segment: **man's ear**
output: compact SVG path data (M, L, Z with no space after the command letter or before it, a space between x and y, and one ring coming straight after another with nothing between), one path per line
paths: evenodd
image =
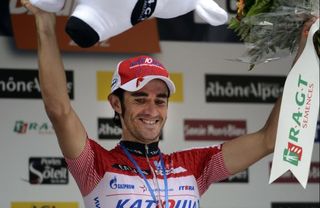
M121 101L120 101L119 97L113 94L111 94L108 96L108 100L112 107L114 111L115 111L120 114L122 113L121 105Z

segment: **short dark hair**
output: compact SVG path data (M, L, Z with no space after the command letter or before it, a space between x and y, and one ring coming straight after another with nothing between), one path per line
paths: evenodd
M124 90L120 88L116 90L113 93L111 93L119 98L122 110L123 112L124 110ZM114 111L113 123L117 126L121 128L122 128L121 120L120 118L120 114L118 112Z

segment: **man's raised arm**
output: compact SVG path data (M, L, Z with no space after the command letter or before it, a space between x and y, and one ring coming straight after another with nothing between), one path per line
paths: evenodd
M242 136L231 141L225 143L222 150L226 167L231 174L237 173L245 169L265 156L273 152L274 150L277 131L279 114L280 112L281 96L276 103L264 127L260 130L255 133L250 134ZM295 58L293 64L295 63L301 54L304 48L306 43L307 37L306 35L317 18L314 17L305 23L302 32L301 36L298 50Z
M70 158L75 158L80 155L84 147L86 139L86 132L80 120L74 111L71 105L67 90L67 85L65 72L59 48L56 40L55 27L56 18L54 14L45 12L31 5L28 0L21 0L21 3L30 11L34 14L36 23L38 43L38 54L39 74L41 93L47 114L53 125L56 133L61 150L65 157Z

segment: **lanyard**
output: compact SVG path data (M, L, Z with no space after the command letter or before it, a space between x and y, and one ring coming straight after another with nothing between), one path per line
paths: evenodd
M157 201L154 191L151 187L149 183L146 178L141 169L130 153L128 151L121 143L120 145L121 147L128 158L133 164L137 170L140 175L143 179L146 184L151 195L154 201L154 202L158 202ZM165 193L165 207L167 208L169 207L168 198L168 185L166 173L164 162L161 152L160 153L160 159L162 170L163 175L164 179Z

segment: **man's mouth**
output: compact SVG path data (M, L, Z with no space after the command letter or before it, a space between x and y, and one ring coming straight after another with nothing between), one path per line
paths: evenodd
M144 124L151 125L155 125L158 121L159 120L154 120L144 119L140 119Z

